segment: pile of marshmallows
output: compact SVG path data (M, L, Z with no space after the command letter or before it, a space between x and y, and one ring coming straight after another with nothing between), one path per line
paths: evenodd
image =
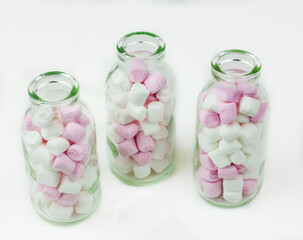
M108 92L109 100L107 104L108 115L110 124L107 130L107 135L110 140L117 145L119 154L114 161L114 165L118 171L124 174L130 174L133 172L134 176L139 179L145 178L151 174L151 169L160 174L169 164L167 154L170 150L172 144L167 140L168 136L168 127L172 112L172 92L164 75L160 72L154 72L150 74L148 70L136 69L131 69L128 75L118 70L114 72L108 87Z
M42 107L36 110L30 111L26 116L24 124L23 141L28 154L28 160L36 175L36 186L33 194L41 192L41 200L48 204L46 214L55 219L68 219L74 215L89 213L94 202L93 197L85 192L90 189L97 178L98 172L94 167L86 165L90 162L90 157L91 147L94 141L94 128L90 123L90 119L83 113L81 104L77 104L69 106L62 106L58 108L50 108Z
M202 96L199 117L199 121L200 129L198 138L200 147L200 153L199 158L201 165L196 174L200 185L206 197L213 199L221 197L228 202L235 203L241 201L243 197L255 192L259 183L259 170L263 160L262 146L259 145L263 130L262 125L267 109L267 104L261 101L258 95L256 86L245 82L238 82L234 85L228 84L221 84L209 90Z

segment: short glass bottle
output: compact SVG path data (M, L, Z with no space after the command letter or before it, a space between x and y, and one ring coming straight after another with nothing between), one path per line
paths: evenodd
M106 86L106 104L108 113L107 130L107 139L108 147L107 156L111 170L116 176L127 184L136 185L144 185L154 183L161 180L169 174L174 164L175 128L174 113L176 84L173 72L169 65L164 61L165 51L165 43L160 37L154 34L146 32L135 32L127 35L120 39L117 45L118 57L118 61L107 77Z
M26 168L29 179L30 196L34 208L40 216L53 223L62 224L67 224L77 222L85 219L91 215L97 208L99 204L101 193L99 181L99 172L98 157L96 151L96 133L95 124L93 116L85 104L79 100L79 85L76 79L66 73L60 72L48 72L37 77L29 84L28 91L31 103L25 114L21 132L25 158Z
M240 50L229 50L218 53L213 59L211 64L213 77L206 85L203 89L198 98L196 133L196 145L194 157L194 177L197 184L198 193L206 200L215 205L225 207L235 207L243 205L249 202L256 196L260 189L263 181L263 169L264 165L269 113L269 109L267 93L259 81L261 64L257 57L248 52Z

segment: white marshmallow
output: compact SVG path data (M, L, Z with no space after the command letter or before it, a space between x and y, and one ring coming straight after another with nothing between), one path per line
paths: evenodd
M211 94L208 94L204 101L203 106L204 108L214 112L218 113L220 112L220 108L221 102L214 93L209 93Z
M59 188L58 187L59 192L72 194L76 194L80 192L83 185L83 180L81 179L76 181L72 181L68 176L64 176L61 181Z
M90 195L85 192L80 192L78 195L78 200L75 206L75 211L79 214L85 214L90 212L93 206L94 200L93 196Z
M136 105L131 102L130 102L127 104L126 111L129 115L135 119L140 120L138 121L142 121L146 118L147 112L147 110L144 106L140 106Z
M198 135L198 139L200 147L202 148L204 152L209 153L211 151L215 150L218 146L218 142L212 143L208 143L210 142L206 141L204 136L203 133L201 133Z
M40 164L47 168L48 168L52 167L51 163L54 157L54 156L44 144L41 145L31 153L30 157L30 161L32 165Z
M123 108L127 105L128 101L128 91L124 91L116 88L112 89L109 88L108 90L109 96L112 102L118 106L118 107Z
M42 128L41 130L41 134L44 139L48 141L52 139L52 138L59 137L63 132L63 125L60 121L56 120L55 120L52 122L47 126Z
M133 171L136 178L141 179L146 177L150 175L151 173L151 169L149 164L143 166L139 164L135 161L134 160L133 167Z
M164 106L162 102L152 102L148 104L148 121L153 122L161 122L163 120L164 112Z
M119 108L112 102L107 102L106 105L107 114L108 120L112 122L116 120L115 117L115 111Z
M236 179L223 179L223 187L224 191L242 191L243 187L243 177L240 173Z
M138 83L134 83L131 88L128 95L129 100L133 103L140 106L144 105L145 102L150 93L148 89L146 88L144 84Z
M120 135L116 133L114 129L116 125L117 124L112 124L108 126L107 129L107 135L109 139L113 142L117 144L118 143L122 142L124 139L124 138L120 136Z
M73 212L73 206L65 206L54 201L50 206L49 210L48 211L48 215L53 218L55 219L59 219L66 220L70 218L72 216Z
M24 139L24 144L28 147L32 148L36 148L38 146L42 143L42 139L40 133L36 131L27 131L24 136L23 141Z
M40 108L35 112L34 113L33 118L32 122L33 120L34 125L35 125L39 127L43 127L48 125L53 119L53 112L52 108Z
M127 174L131 172L132 172L133 168L133 160L129 157L124 157L120 155L114 160L114 164L115 166L118 170L120 172L123 174Z
M166 169L169 164L169 161L166 159L159 160L157 159L152 159L150 162L150 166L155 172L160 173L165 169Z
M160 125L157 123L152 123L147 121L144 121L140 122L140 124L145 135L148 136L149 136L156 133L160 130Z
M236 139L231 141L226 141L222 139L219 143L219 149L222 154L224 154L228 155L233 153L236 152L241 149L242 144Z
M128 114L125 109L116 109L116 111L114 113L114 117L117 122L121 124L127 124L135 120L135 119Z
M162 126L160 126L160 130L153 134L152 133L152 137L155 139L153 140L162 140L167 138L168 136L168 129L166 127Z
M251 154L255 152L255 143L251 144L243 144L241 150L243 152L247 154Z
M110 75L111 80L110 83L113 84L121 89L127 91L131 89L132 83L129 79L126 73L123 71L119 69L117 69L113 71L111 77Z
M242 197L242 191L232 191L224 190L223 193L223 198L227 201L231 203L236 203L241 201Z
M164 158L168 151L169 147L169 145L167 141L159 140L161 141L155 141L155 146L152 152L152 157L155 159L164 159Z
M255 169L247 169L243 172L245 173L242 173L243 179L259 179L260 175L259 174L259 169L257 168L253 168Z
M243 164L247 159L246 160L246 156L243 152L239 150L240 151L237 151L231 154L230 157L231 162L233 162L235 164Z
M96 171L96 167L95 167L92 165L91 165L87 167L84 175L84 185L86 189L90 189L95 182L98 176L98 172Z
M163 89L157 92L156 96L161 102L166 103L164 102L168 102L170 101L172 97L172 93L171 89L167 84Z
M211 159L218 168L223 168L230 165L231 163L231 162L228 156L225 155L221 153L219 149L217 149L215 150L208 153L208 154Z
M249 144L253 143L256 139L259 131L256 125L252 123L246 123L241 125L242 131L241 129L241 134L240 138L241 142L246 143L244 144Z
M214 143L220 140L221 138L221 133L220 135L221 129L223 127L218 126L217 127L209 128L205 127L202 129L201 136L206 142L210 143Z
M242 165L244 166L248 169L255 169L259 168L260 164L260 156L256 154L249 154L251 155L247 155L247 161Z
M173 112L173 105L172 107L173 103L171 102L167 102L163 104L164 110L163 119L160 124L163 126L168 126L169 123Z
M237 138L241 135L241 127L238 123L234 123L229 125L225 124L220 127L220 134L223 139L227 141L229 141L233 140Z
M50 152L54 154L55 156L59 156L60 154L64 152L69 148L70 144L68 140L63 137L56 137L58 138L54 138L46 143L46 145Z
M237 117L236 122L241 123L248 123L250 121L248 116L244 115L245 114L238 113Z
M61 173L54 171L49 170L42 167L42 168L39 169L36 175L37 182L38 182L47 186L53 187L57 187L60 181L61 175Z
M259 110L261 103L262 102L258 100L251 97L245 96L243 96L240 101L239 108L239 112L243 114L251 117L255 117Z

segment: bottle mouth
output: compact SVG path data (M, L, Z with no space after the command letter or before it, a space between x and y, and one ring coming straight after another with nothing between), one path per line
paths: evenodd
M128 34L123 37L118 41L117 46L118 56L124 61L128 59L150 59L159 58L164 55L165 49L165 42L157 35L152 33L146 32L134 32Z
M212 68L212 72L214 76L220 79L235 82L233 81L240 80L250 80L255 79L259 77L262 65L259 59L255 55L243 50L234 49L223 51L217 54L212 60L211 64Z
M75 78L68 74L63 72L54 71L52 72L48 72L40 75L31 81L28 88L28 93L32 102L36 104L52 105L57 104L72 102L78 98L79 90L79 83Z

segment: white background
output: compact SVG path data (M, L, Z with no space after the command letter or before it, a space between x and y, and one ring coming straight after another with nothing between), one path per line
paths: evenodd
M119 0L23 0L18 1L0 0L0 185L0 239L53 239L130 239L134 240L163 239L303 239L303 134L303 78L303 1L255 0L142 0L135 1ZM210 60L217 52L233 48L245 49L257 55L263 63L262 81L268 90L271 102L271 114L265 178L263 188L255 200L246 206L235 209L223 209L211 206L201 199L195 191L192 178L192 159L194 144L195 106L198 93L210 76ZM90 107L96 119L97 125L98 150L100 159L102 195L101 205L95 214L85 222L67 227L55 226L44 221L33 210L29 199L19 130L24 111L28 103L27 86L31 79L42 73L53 70L62 70L74 76L80 81L82 97ZM171 175L160 183L146 187L136 187L125 185L114 177L107 166L105 156L105 130L104 85L106 77L116 58L115 44L122 35L138 30L151 31L161 36L167 43L167 60L175 70L178 79L177 130L177 144L176 165Z

